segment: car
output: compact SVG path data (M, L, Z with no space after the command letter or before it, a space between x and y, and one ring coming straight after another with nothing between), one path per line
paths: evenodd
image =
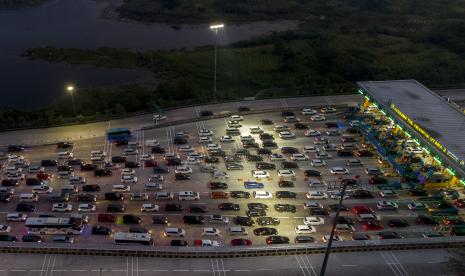
M226 135L225 136L221 136L220 141L221 142L223 143L227 143L234 142L234 138L232 136Z
M337 211L338 207L339 209L339 204L329 204L328 207L330 210L331 211ZM340 206L340 211L349 211L349 208L347 206L343 205Z
M257 224L262 226L265 225L272 225L276 226L280 224L280 220L276 218L265 216L261 216L256 219Z
M244 166L243 165L238 163L233 163L230 162L226 163L226 169L229 170L243 170L244 168Z
M408 209L415 211L420 211L429 209L429 206L424 203L420 202L412 201L407 205Z
M141 209L140 207L141 212L158 212L159 210L159 205L158 205L151 203L144 203L146 204L142 204Z
M1 192L0 195L0 202L10 202L11 198L12 195L9 193L5 192Z
M279 137L282 139L292 139L296 138L295 134L289 131L283 131L279 132Z
M0 224L0 233L2 234L9 233L11 230L11 226L5 225Z
M399 239L403 238L403 236L397 232L393 231L382 231L377 234L378 239Z
M358 189L353 191L352 192L350 196L352 197L350 198L372 198L374 197L373 193L367 190Z
M316 167L322 167L327 165L327 164L324 160L318 159L313 159L310 163L311 166Z
M277 212L288 212L295 213L296 211L296 207L295 205L287 204L276 204L275 203L274 208Z
M367 150L359 150L355 152L355 155L358 157L370 157L374 155L371 151Z
M230 118L231 121L242 121L244 119L243 116L237 115L231 115Z
M27 219L27 215L22 213L7 213L7 221L15 222L19 222L24 221Z
M161 146L155 146L151 148L151 153L156 154L161 154L166 152L166 149Z
M140 160L143 161L150 161L154 159L154 156L150 154L143 154L140 156Z
M394 202L390 201L381 201L377 203L377 206L378 210L394 210L398 209L398 204Z
M276 191L275 196L276 194L276 198L281 199L296 199L297 195L295 192L287 191Z
M190 174L180 173L176 173L175 176L175 180L189 180L191 178Z
M245 191L231 191L230 194L231 197L234 198L250 198L250 193Z
M94 175L98 177L105 176L111 176L112 174L112 170L108 169L95 169L94 171Z
M295 162L286 161L282 161L281 164L281 168L284 169L296 169L298 168L298 164Z
M322 218L314 216L308 216L310 217L305 217L303 220L303 224L306 225L310 225L315 226L320 225L324 225L325 222L324 218Z
M263 125L272 125L274 124L272 120L268 119L264 119L260 120L260 123Z
M175 173L190 174L193 172L192 168L187 166L177 166L175 170Z
M201 235L204 236L220 236L220 230L216 228L210 227L205 227L207 228L203 228L202 231Z
M376 231L384 229L384 227L380 222L376 221L370 221L362 224L362 228L366 231Z
M85 192L98 192L102 189L101 188L98 184L86 184L88 185L83 185L82 187L82 191Z
M326 199L328 198L328 194L326 192L318 191L310 191L306 193L306 197L309 199Z
M324 121L326 119L325 116L321 115L314 115L310 117L310 120L315 121Z
M228 188L228 184L223 182L210 182L209 184L209 188L213 190L223 189L227 189Z
M163 189L163 185L160 183L150 182L145 184L145 190L154 190L159 191Z
M266 240L265 240L267 244L288 244L289 242L289 238L284 236L271 236L267 237Z
M327 153L328 152L318 152L315 154L315 158L318 159L328 159L332 158L332 155Z
M58 243L74 243L74 237L70 235L55 235L54 237L53 235L52 241Z
M357 205L353 207L352 210L353 213L358 215L361 214L371 214L375 211L369 207L364 205Z
M263 191L254 191L253 194L254 198L259 199L270 199L272 198L272 194L271 192Z
M31 234L27 234L22 237L22 242L39 242L39 243L43 241L41 237L37 235Z
M207 136L200 136L199 139L199 143L202 144L207 144L212 143L212 138Z
M173 144L176 145L183 145L188 143L188 139L184 137L179 136L175 136L173 140Z
M307 234L314 233L316 232L316 228L314 226L308 225L298 225L294 227L296 234Z
M209 110L202 110L199 112L199 116L202 117L204 117L213 116L213 112Z
M260 189L264 188L264 184L259 182L247 181L245 181L244 184L244 188L247 189Z
M263 161L263 157L259 155L248 155L246 158L247 161L252 162L261 162Z
M124 195L122 193L116 192L108 192L110 193L105 193L104 195L104 199L107 200L111 201L122 200L124 199Z
M423 214L421 214L417 216L416 221L419 224L431 225L435 225L439 224L437 220L434 218L430 216Z
M183 210L183 209L182 205L181 205L177 203L167 203L165 206L165 211L170 212L182 212Z
M246 215L249 217L263 217L267 215L265 210L261 209L250 209L246 211Z
M367 175L374 176L382 175L383 173L384 172L380 169L375 167L367 167L365 170L365 172Z
M71 204L65 203L54 203L52 206L52 211L55 212L68 212L72 211L73 207Z
M361 240L366 241L364 240L369 240L371 239L369 235L365 233L355 232L352 235L352 240Z
M334 167L330 169L329 172L334 175L348 174L350 173L348 169L341 167Z
M390 181L386 178L384 177L377 175L379 176L374 176L369 179L369 183L372 184L376 185L379 184L386 184Z
M315 115L317 114L317 110L310 108L303 108L301 112L302 115Z
M264 131L261 127L257 126L252 126L248 128L250 129L249 130L251 134L260 134L264 132Z
M205 240L194 240L194 246L209 247L219 247L220 245L221 244L217 241L213 240L207 240L203 239Z
M250 246L252 245L252 241L250 239L246 239L241 238L237 239L232 239L230 243L232 247L233 246Z
M305 170L304 173L305 176L308 177L321 177L321 172L320 172L316 170Z
M410 225L407 220L403 219L392 219L388 221L388 225L391 227L406 227Z
M164 166L158 166L153 168L153 173L156 174L161 174L168 173L170 172L169 168L168 168Z
M238 211L240 210L240 206L239 204L231 203L222 203L218 205L218 208L223 211Z
M1 234L0 237L0 241L3 242L16 242L17 240L18 239L14 236L5 234Z
M353 225L357 222L355 220L350 217L344 216L338 216L336 220L337 225L338 224L342 224Z
M287 169L281 169L277 171L278 175L278 177L283 178L294 178L295 176L295 172L291 170Z
M78 211L81 212L92 212L96 211L96 205L87 203L82 203L78 205Z
M339 237L341 236L335 234L333 237L333 242L336 241L336 242L341 241L343 241L342 237ZM322 237L323 242L328 242L330 239L330 235L327 234Z
M291 188L295 186L294 182L287 180L281 180L278 182L278 186L282 188Z
M229 218L218 214L209 215L207 219L209 223L213 223L228 224L230 220L229 219Z
M184 223L187 224L201 224L205 223L206 219L205 217L198 215L184 215L183 220Z
M266 236L277 235L278 233L277 229L276 228L266 227L260 227L253 230L254 235L259 236Z
M251 171L252 177L257 178L269 178L270 176L270 175L267 171L261 170L253 170Z
M276 153L273 153L269 155L270 162L271 161L280 161L284 160L284 156L280 154Z
M142 221L143 220L139 217L135 215L128 214L124 214L122 218L123 225L124 224L140 224Z
M291 160L296 161L308 161L309 159L309 158L306 154L296 153L297 154L292 154L291 159Z
M107 236L111 234L112 232L111 228L105 226L99 225L94 225L92 228L91 233L95 235L105 235Z

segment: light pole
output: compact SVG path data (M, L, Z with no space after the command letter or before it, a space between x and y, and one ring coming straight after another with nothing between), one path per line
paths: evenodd
M218 39L217 39L219 31L224 28L224 24L216 24L214 25L210 25L210 30L212 30L215 34L214 54L214 75L213 94L213 101L216 101L217 87L217 43Z
M73 109L75 117L77 117L77 115L75 103L74 98L74 86L70 85L66 87L66 89L71 96L72 100Z

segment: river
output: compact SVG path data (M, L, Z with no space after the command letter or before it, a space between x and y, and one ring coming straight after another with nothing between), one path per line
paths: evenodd
M140 50L151 49L190 48L197 46L212 44L214 40L213 34L206 25L182 26L179 30L164 24L143 24L104 19L100 16L109 3L88 0L52 0L40 6L16 10L0 11L0 36L3 40L0 44L0 108L15 108L28 109L46 106L62 94L66 84L73 83L78 88L94 86L105 86L152 80L151 72L144 70L132 70L97 68L89 66L75 66L63 64L52 64L40 61L30 61L18 55L28 48L48 45L59 47L92 48L105 46L127 48ZM247 39L274 31L280 31L295 28L296 22L261 22L228 26L218 35L218 43L225 45L233 42Z

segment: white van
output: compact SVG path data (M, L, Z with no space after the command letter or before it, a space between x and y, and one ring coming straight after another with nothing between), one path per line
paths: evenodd
M130 186L125 185L121 184L114 184L112 187L112 192L129 192L130 190Z
M28 203L37 202L39 198L39 196L37 194L33 193L21 193L20 196L20 202L24 203Z
M272 197L272 193L265 191L255 191L253 192L254 198L259 199L271 199Z
M165 228L164 232L164 236L167 237L184 237L186 233L184 229L180 228Z
M200 194L198 192L188 191L183 191L179 192L179 200L199 200L200 198Z
M229 227L227 230L230 236L243 236L248 234L247 230L243 227Z

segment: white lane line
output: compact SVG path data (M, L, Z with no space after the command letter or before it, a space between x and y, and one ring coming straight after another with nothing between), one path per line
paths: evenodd
M46 260L48 255L46 254L44 257L44 258L41 269L40 272L41 270L40 276L42 276L42 275L44 271Z
M54 255L49 255L49 256L46 269L45 272L45 274L43 275L47 276L48 274L48 272L50 268L52 257Z
M210 272L210 270L206 269L197 269L193 270L193 272Z
M129 257L126 257L126 275L129 276Z
M263 269L256 269L256 271L270 271L274 269L261 268Z
M223 271L223 275L226 276L226 271L228 270L225 270L224 263L223 259L219 259L220 261L221 267Z
M297 257L299 256L294 255L296 256L294 256L298 264L299 268L300 268L303 275L306 276L307 276L307 275L301 263L300 262L299 258Z
M170 270L164 269L152 269L152 272L166 272Z
M66 272L69 270L65 269L55 269L51 271L55 272Z
M136 276L139 276L139 265L138 258L136 255Z
M386 252L391 255L391 256L396 262L399 268L404 274L408 276L409 274L403 265L398 259L395 255L394 252L388 252L390 251Z
M306 259L309 266L313 273L313 275L317 276L317 274L311 262L310 261L309 256L307 255L305 255L305 259ZM303 260L303 257L302 258Z
M396 269L394 269L393 264L388 260L386 254L385 256L384 252L380 252L380 253L382 257L385 262L393 272L394 274L394 275L398 276L400 275Z
M213 276L216 276L216 272L215 267L213 261L213 259L210 259L212 268Z
M237 272L249 272L252 270L244 269L237 269L233 271Z
M73 272L86 272L89 270L83 269L73 269L69 271Z
M307 264L304 258L305 257L300 255L299 257L303 265L303 267L306 271L307 273L308 271L308 275L312 276L315 275L311 273L313 272L310 270L311 263L310 266Z
M53 272L54 268L57 255L53 255L53 260L52 265L50 269L50 276L54 275L53 274Z
M340 266L347 267L358 267L358 265L354 264L344 264Z
M106 272L109 270L103 269L94 269L90 271L94 272ZM124 271L123 269L122 271Z
M171 271L175 272L189 272L189 270L181 269L176 269Z

